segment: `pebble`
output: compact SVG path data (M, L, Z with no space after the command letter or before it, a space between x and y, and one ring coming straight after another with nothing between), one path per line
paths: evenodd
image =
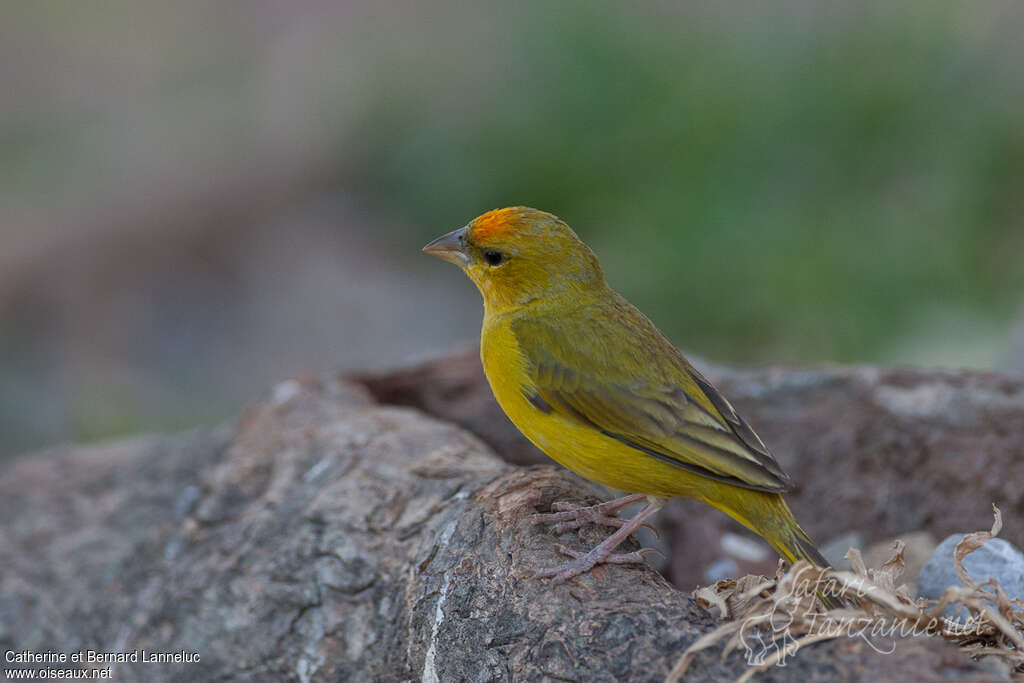
M709 585L721 580L738 577L740 573L737 563L732 558L724 558L717 560L707 567L704 578Z
M1024 553L1008 542L996 537L965 557L963 564L971 578L979 583L994 577L1010 597L1024 600ZM939 599L947 587L961 585L954 568L953 553L963 534L955 534L942 541L922 568L917 583L917 596L935 600ZM951 618L956 615L957 605L951 605L945 609L944 615Z

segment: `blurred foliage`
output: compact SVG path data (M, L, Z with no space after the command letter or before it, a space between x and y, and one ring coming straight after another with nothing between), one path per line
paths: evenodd
M683 346L722 359L751 361L872 360L988 365L1000 353L1024 284L1024 82L1019 77L1019 12L995 5L898 3L854 7L794 5L710 11L664 7L641 14L633 5L585 3L505 7L481 31L458 38L425 28L421 39L385 46L374 33L375 59L366 63L373 85L346 149L344 177L380 210L394 212L426 239L499 205L526 204L552 211L567 220L598 253L612 282ZM442 25L454 16L434 16L424 24Z
M1024 5L1008 0L985 2L641 2L581 1L380 3L369 0L291 2L110 0L102 3L12 3L0 25L0 216L0 456L54 442L218 422L283 376L392 365L475 338L480 320L477 295L458 273L419 254L421 244L491 208L523 203L561 215L598 252L610 281L688 351L722 362L885 362L1009 369L1024 367L1024 321L1011 352L1010 331L1024 301L1024 78Z

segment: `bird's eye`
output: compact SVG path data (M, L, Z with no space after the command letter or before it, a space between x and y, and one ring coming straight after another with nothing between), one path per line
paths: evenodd
M485 261L491 266L497 266L504 262L505 256L502 252L494 250L486 250L483 254Z

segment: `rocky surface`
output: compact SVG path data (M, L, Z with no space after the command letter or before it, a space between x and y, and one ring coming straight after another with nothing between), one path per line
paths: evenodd
M556 466L523 467L500 460L488 444L523 463L533 457L494 408L467 358L353 382L290 380L229 426L175 437L146 437L98 446L66 447L18 460L0 474L0 650L198 653L199 662L112 664L114 680L326 681L661 680L689 644L716 625L716 620L649 566L612 566L560 586L532 578L530 569L558 561L558 542L584 549L600 532L554 534L528 524L527 516L557 500L595 501L605 494ZM979 457L1011 478L1019 455L1024 396L1020 384L990 376L889 373L860 370L770 371L714 374L803 484L793 503L807 526L819 536L836 535L845 528L869 529L872 537L911 528L975 530L991 523L989 501L998 492L1010 538L1022 496L969 461ZM886 656L856 638L805 646L783 667L763 673L762 680L992 680L1008 673L936 639L902 641ZM747 668L741 650L725 658L714 647L696 657L687 680L732 680ZM693 528L717 529L719 514L694 507ZM672 576L679 575L684 550L673 549ZM926 506L908 520L907 498ZM944 482L933 495L911 490ZM688 536L692 527L679 525L675 538ZM915 482L904 471L910 464L919 469ZM961 476L958 488L938 475Z

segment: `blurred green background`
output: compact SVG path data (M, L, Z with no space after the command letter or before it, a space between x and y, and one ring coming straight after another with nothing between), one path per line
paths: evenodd
M1024 371L1024 5L1012 2L552 3L198 2L39 2L5 6L0 45L0 457L57 442L217 423L290 374L388 367L473 343L482 312L476 291L456 270L419 254L421 244L493 207L522 203L558 213L594 248L612 284L652 317L679 346L711 361L740 364L870 362Z

